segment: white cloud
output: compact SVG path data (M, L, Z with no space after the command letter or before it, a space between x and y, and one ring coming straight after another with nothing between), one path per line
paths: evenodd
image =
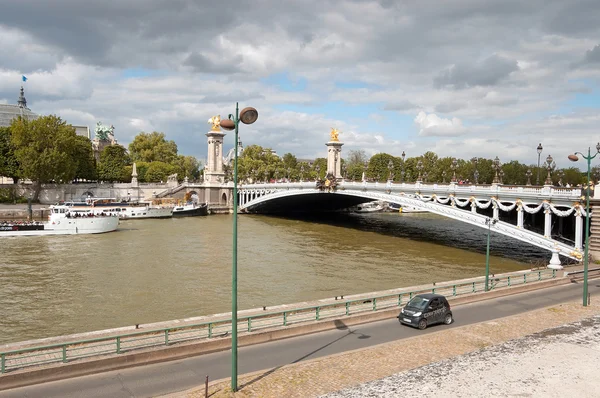
M465 129L462 124L461 120L455 117L450 119L442 118L433 113L427 114L421 110L415 118L415 122L418 126L420 136L455 136L462 135L466 133Z

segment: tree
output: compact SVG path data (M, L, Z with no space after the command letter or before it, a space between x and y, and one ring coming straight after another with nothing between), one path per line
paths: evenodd
M31 179L34 183L34 193L33 200L37 202L42 183L72 181L77 172L78 162L73 156L78 142L75 129L60 118L54 115L43 116L33 120L29 120L19 117L11 123L12 136L11 141L14 147L15 155L20 165L20 173L22 178Z
M129 144L129 151L132 161L136 162L138 161L149 162L158 161L172 164L177 158L177 146L174 141L166 141L164 133L154 132L149 134L142 132L135 137L132 143Z
M73 157L77 164L75 178L89 180L97 180L97 171L96 162L90 140L86 137L82 136L76 136L75 141Z
M190 180L194 181L198 179L200 174L199 170L200 166L200 163L195 157L191 156L178 155L176 159L173 164L177 167L178 180L182 180L186 177Z
M0 176L12 178L14 183L17 183L19 179L19 164L16 157L14 146L11 141L11 137L12 135L10 127L0 127Z
M116 182L127 182L131 181L131 176L127 171L126 166L130 165L131 161L126 149L120 145L111 145L104 148L100 155L100 158L98 166L98 178L103 181Z
M393 166L391 170L395 170L395 164L398 163L397 159L391 155L384 153L380 153L371 157L367 173L368 177L373 178L377 181L387 181L390 174L389 165L390 160Z
M145 177L148 182L163 182L167 181L168 176L177 172L176 166L171 165L164 162L155 161L150 163L146 172Z
M364 150L352 150L348 152L348 157L345 163L346 169L346 178L353 180L358 180L362 179L362 173L366 170L365 163L368 163L368 158Z

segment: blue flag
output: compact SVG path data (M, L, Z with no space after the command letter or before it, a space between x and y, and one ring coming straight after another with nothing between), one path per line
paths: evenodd
M22 77L22 81L25 82L27 81L27 77L23 75Z

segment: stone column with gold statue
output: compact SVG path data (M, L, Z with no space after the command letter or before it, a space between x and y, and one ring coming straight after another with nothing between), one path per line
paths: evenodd
M211 129L207 134L206 132L208 147L207 160L204 171L204 181L208 183L223 183L225 175L223 168L223 139L226 134L221 131L220 124L220 116L218 115L209 119L208 123L212 125Z
M339 141L339 132L336 128L332 128L330 134L330 141L325 144L328 148L327 159L327 174L332 175L337 179L342 179L341 168L341 150L343 143Z

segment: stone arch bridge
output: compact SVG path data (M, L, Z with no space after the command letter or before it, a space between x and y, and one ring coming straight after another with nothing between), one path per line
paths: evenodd
M324 187L312 182L261 183L241 185L238 190L240 212L262 213L266 214L307 211L333 211L376 200L384 201L423 210L483 228L489 228L493 231L552 252L550 267L560 268L561 261L559 256L581 261L582 255L585 208L582 202L581 189L575 188L487 185L432 184L414 183L377 183L340 181L334 186ZM573 229L574 240L559 239L551 234L554 218L574 218L574 222L568 223ZM525 214L543 214L543 234L527 228L524 222ZM500 215L516 211L516 219L502 221ZM496 223L485 223L491 219Z

